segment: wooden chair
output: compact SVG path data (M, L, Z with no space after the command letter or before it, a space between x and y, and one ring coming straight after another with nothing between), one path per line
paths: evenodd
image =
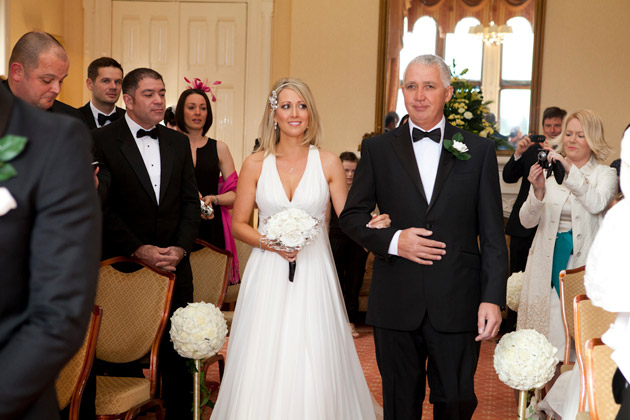
M617 366L611 358L612 349L602 343L601 339L597 338L587 340L585 348L586 386L588 395L590 418L593 420L614 420L619 410L620 405L615 403L612 392L611 382Z
M195 251L190 254L190 262L193 274L194 296L194 302L202 302L211 303L220 308L223 302L227 288L229 279L229 275L232 262L232 254L228 251L216 247L200 239L196 239L195 242L203 247L199 250Z
M225 304L229 304L230 309L226 311L222 311L228 324L228 329L230 329L234 313L234 309L240 288L240 283L238 284L228 285L226 295L224 301ZM239 260L239 273L241 280L243 277L243 273L252 251L253 247L246 243L237 239L235 240L237 253Z
M95 305L92 311L91 317L85 338L80 348L64 367L59 374L55 382L55 387L60 411L64 409L69 405L68 420L78 420L82 396L84 388L92 367L95 353L95 349L102 315L102 309Z
M175 278L174 274L148 265L136 258L116 257L102 262L99 275L96 303L103 308L104 314L96 348L96 358L111 363L126 363L138 360L150 352L148 378L105 376L96 376L96 409L97 419L132 419L139 413L155 408L157 420L162 420L164 416L163 401L155 394L158 383L158 354L161 340L167 324L171 303ZM127 265L140 266L139 270L131 272L121 272L111 265L122 262Z
M562 270L559 275L559 281L561 308L565 337L564 361L561 367L561 373L573 369L573 364L570 360L571 348L572 344L575 340L574 314L573 309L573 300L576 295L586 295L584 283L585 265L574 269Z
M609 328L614 321L616 317L615 313L608 312L601 308L592 305L590 299L585 295L579 295L574 298L575 328L576 348L577 358L582 377L580 389L578 412L585 412L586 402L586 387L585 364L585 344L589 339L600 338Z

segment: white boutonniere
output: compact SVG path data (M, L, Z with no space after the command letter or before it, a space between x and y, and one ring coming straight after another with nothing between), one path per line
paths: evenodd
M3 216L11 210L17 208L17 204L14 198L6 187L0 187L0 216Z
M453 137L453 139L444 139L443 144L445 149L452 153L457 159L464 160L468 160L471 156L467 153L469 149L464 142L464 139L461 133L456 133Z

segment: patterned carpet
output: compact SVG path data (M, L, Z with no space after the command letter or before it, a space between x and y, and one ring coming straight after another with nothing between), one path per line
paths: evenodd
M475 388L479 403L472 420L504 420L517 418L517 406L514 391L499 381L493 367L493 355L496 344L492 341L482 343L479 363L475 379ZM368 326L357 326L357 330L360 334L359 338L354 340L369 388L377 401L382 405L381 380L376 361L372 329ZM424 404L422 420L432 420L432 408L428 401L429 392L427 388L427 400ZM208 371L208 380L219 381L218 368L216 364ZM209 418L209 410L203 414L204 419ZM220 352L225 355L227 343ZM216 399L216 391L212 399Z

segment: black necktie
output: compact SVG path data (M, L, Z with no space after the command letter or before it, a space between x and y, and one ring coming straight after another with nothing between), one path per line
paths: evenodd
M99 113L97 117L99 125L102 127L103 126L109 121L113 122L118 118L117 113L114 113L110 115L107 115Z
M439 127L429 132L426 132L420 129L414 127L412 133L413 141L415 142L420 140L426 137L432 140L437 143L439 143L441 139L441 131Z
M155 128L149 131L143 130L144 129L139 129L137 133L137 137L140 138L145 136L149 136L154 139L157 139L158 137L158 129L156 126Z

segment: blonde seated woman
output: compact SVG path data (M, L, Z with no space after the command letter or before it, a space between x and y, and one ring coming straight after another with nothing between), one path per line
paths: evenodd
M348 191L343 168L338 157L317 147L322 135L319 116L310 89L299 79L281 79L274 84L266 105L261 125L261 142L258 151L247 158L243 164L237 188L232 227L234 236L254 247L244 272L231 331L226 360L227 364L217 400L211 419L216 420L341 420L375 420L375 408L356 352L339 286L328 237L324 225L311 242L298 252L277 251L267 245L260 231L253 229L247 222L255 204L259 205L259 229L263 228L268 217L289 208L298 208L323 221L330 199L337 214L343 209ZM386 214L370 220L369 227L387 227L391 222ZM289 261L297 263L293 282L289 281Z
M529 254L525 271L519 306L517 329L532 328L545 335L558 351L561 360L564 347L564 335L560 308L558 276L561 270L585 265L588 252L597 232L604 213L617 192L617 178L616 171L603 163L611 149L605 141L602 120L590 110L581 110L568 115L564 121L561 136L551 141L552 147L547 148L549 163L559 162L566 173L560 185L553 176L547 178L544 169L537 163L532 165L528 178L531 184L529 195L522 207L519 214L522 225L527 228L538 226ZM545 400L543 406L566 419L574 419L577 412L579 388L579 369L573 368L575 378L565 377L558 381Z

